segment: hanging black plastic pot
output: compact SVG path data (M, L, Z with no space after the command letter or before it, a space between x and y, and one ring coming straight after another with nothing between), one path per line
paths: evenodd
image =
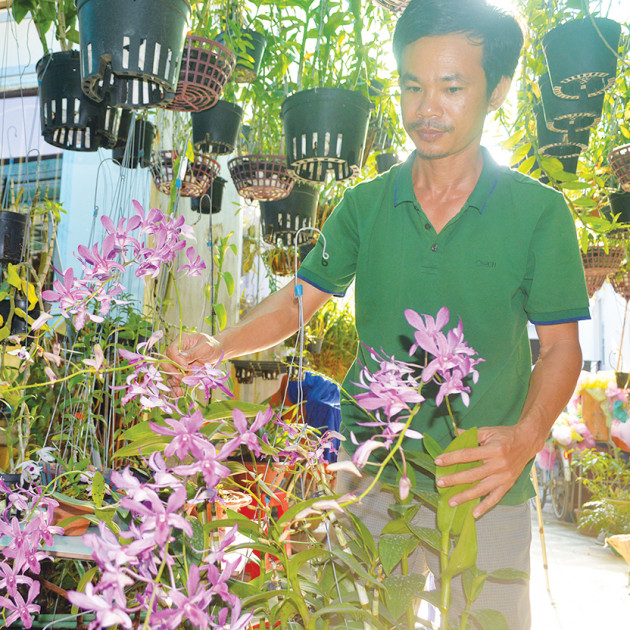
M576 131L572 129L566 132L560 133L549 130L546 125L542 107L538 107L536 111L536 121L539 152L543 155L562 159L575 158L579 157L580 153L588 147L590 132L589 128L583 131Z
M155 133L155 127L149 121L136 119L133 130L133 134L130 138L129 135L132 115L130 110L123 110L119 128L118 140L112 154L113 159L119 164L127 168L148 167L151 162L152 146Z
M221 100L212 107L203 111L191 113L193 136L193 142L196 150L205 154L225 155L233 152L236 145L241 123L243 112L242 108L235 104Z
M23 317L19 315L14 311L11 321L11 326L10 335L23 335L27 333L29 329L28 321ZM40 314L38 306L29 312L28 309L28 302L25 298L14 298L14 305L15 309L20 309L34 319L38 318ZM0 301L0 316L2 319L2 327L6 326L10 313L10 301L8 297Z
M7 263L17 264L22 261L24 253L25 238L27 225L27 216L19 213L8 211L0 211L0 264L6 265Z
M236 64L231 78L238 83L251 83L257 78L267 44L266 36L251 29L241 29L240 35L230 32L223 32L218 35L217 40L233 50L236 56Z
M542 101L544 116L547 128L556 132L562 132L570 130L581 131L595 126L600 121L605 94L603 93L589 98L582 92L579 99L568 99L558 97L553 91L548 73L544 73L538 80Z
M289 168L297 179L314 182L325 182L329 170L333 171L337 181L345 181L358 175L365 142L369 116L369 100L359 92L336 88L315 88L295 93L287 98L282 105L282 115Z
M395 153L391 152L384 153L380 153L375 156L377 171L380 174L389 171L391 167L399 163L400 161L398 157Z
M609 219L612 219L613 215L618 215L618 223L630 224L630 193L622 190L615 192L609 194L609 203L610 205L608 209L605 213Z
M191 209L202 214L216 214L221 211L222 201L225 184L227 183L225 179L219 176L215 178L207 192L202 197L191 197Z
M41 127L43 138L51 145L72 151L96 151L99 147L112 148L115 144L121 115L119 110L94 101L82 92L80 68L80 56L78 51L64 51L46 55L38 61L36 68L38 77Z
M542 44L554 93L560 98L579 99L584 93L588 98L603 93L613 85L616 76L617 54L621 30L620 24L607 18L589 17L584 19L571 20L551 30L543 37Z
M314 232L309 230L301 233L295 244L295 235L299 229L314 226L319 194L318 189L305 183L297 181L289 195L284 199L272 201L260 201L262 232L264 241L277 247L286 247L305 244L313 239Z
M79 23L83 89L94 100L101 101L107 97L111 105L128 108L141 108L159 105L172 100L175 94L191 6L187 0L76 0Z

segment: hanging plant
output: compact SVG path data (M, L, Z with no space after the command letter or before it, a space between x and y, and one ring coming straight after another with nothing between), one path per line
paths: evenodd
M626 144L613 150L608 156L608 161L614 175L618 180L620 185L625 192L630 192L630 144Z
M611 246L607 248L603 245L591 245L586 252L582 251L582 258L589 297L592 297L601 288L608 277L612 274L616 273L625 257L626 253L624 246Z
M295 181L289 173L286 158L282 155L239 155L228 162L228 167L234 184L239 195L250 200L276 200L285 198L289 195L294 185Z
M117 141L112 153L112 157L119 165L129 168L135 168L139 166L145 168L149 166L152 152L152 147L155 134L155 128L153 124L143 119L135 118L132 127L132 113L128 110L123 110L121 116Z
M243 114L243 110L240 106L224 100L220 100L211 108L191 113L193 141L196 150L206 154L225 155L233 152L236 146Z
M212 182L209 189L205 194L198 198L191 198L191 210L198 212L201 214L216 214L221 211L222 201L225 184L228 182L218 175Z
M6 210L0 212L0 264L6 265L10 263L15 264L22 262L26 243L25 238L27 231L27 215L20 213Z
M176 168L179 162L179 155L177 151L161 151L155 155L151 164L151 169L156 188L165 194L170 195L172 185L181 186L181 197L201 197L208 189L213 181L219 173L220 167L218 163L208 156L195 153L193 161L187 163L185 174L181 180L177 177Z

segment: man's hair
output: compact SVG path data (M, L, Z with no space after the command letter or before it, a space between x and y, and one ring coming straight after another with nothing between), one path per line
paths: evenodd
M397 23L393 40L393 51L400 73L403 50L406 46L423 37L460 33L466 35L472 42L483 46L482 63L486 78L488 98L492 93L502 77L512 78L516 69L524 39L520 25L513 16L492 5L488 5L485 0L411 0Z

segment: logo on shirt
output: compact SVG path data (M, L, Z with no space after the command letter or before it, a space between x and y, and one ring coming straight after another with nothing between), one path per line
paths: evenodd
M496 268L497 264L496 262L492 261L484 261L479 259L476 261L476 265L480 267L491 268Z

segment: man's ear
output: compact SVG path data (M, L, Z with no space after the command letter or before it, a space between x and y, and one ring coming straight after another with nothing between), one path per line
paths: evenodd
M511 85L511 78L504 76L500 80L489 99L487 112L496 111L501 105L502 105L506 98Z

